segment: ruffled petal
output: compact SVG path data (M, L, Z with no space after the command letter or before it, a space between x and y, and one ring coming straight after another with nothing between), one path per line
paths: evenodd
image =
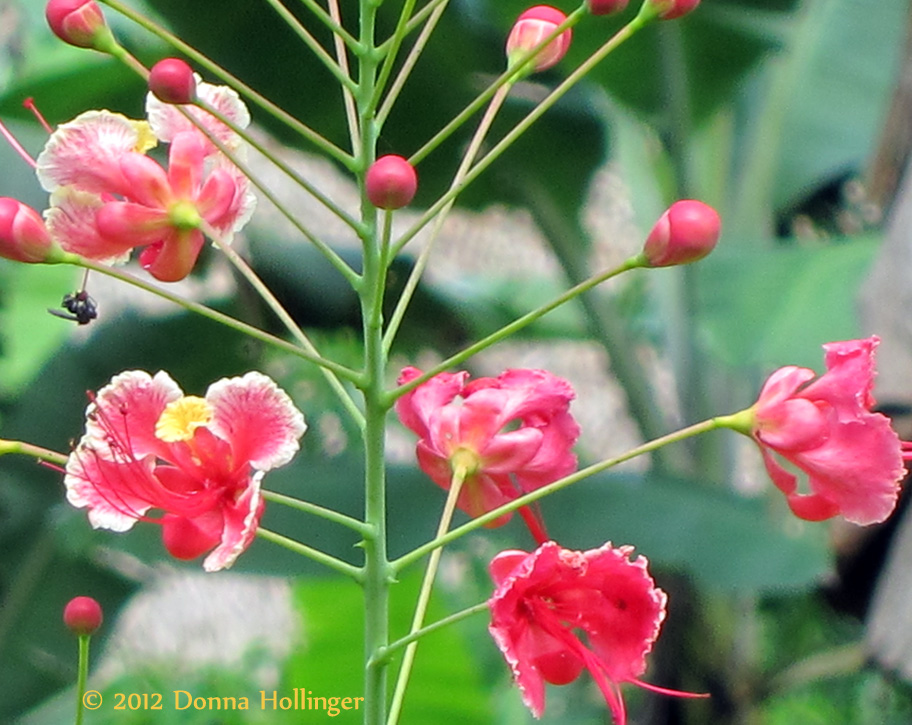
M129 248L149 245L163 240L172 234L167 212L158 208L152 208L131 202L112 201L103 204L97 209L95 221L98 231L105 242L115 247Z
M130 456L137 459L152 455L168 460L169 447L155 436L155 425L167 404L182 397L182 391L166 372L160 371L154 377L143 371L126 371L114 377L111 382L99 391L86 410L87 425L83 441L90 441L93 448L105 459L118 461Z
M209 387L205 398L215 410L209 428L218 436L229 442L236 462L245 461L258 470L268 470L288 463L299 449L298 440L306 430L303 414L295 407L289 396L268 377L258 372L250 372L242 377L220 380Z
M182 280L191 273L205 242L205 237L200 230L179 231L172 228L165 232L163 238L147 246L140 255L139 260L141 266L157 279L164 282L174 282Z
M100 195L78 191L75 187L59 187L50 197L51 206L45 213L47 228L52 238L66 251L106 264L124 263L129 257L133 244L131 239L110 239L101 235L96 223L97 212L106 204Z
M249 486L233 505L224 507L224 525L220 545L210 553L205 560L203 566L206 571L211 572L227 568L233 565L239 555L249 547L255 537L264 506L260 486L263 473L258 471L251 477Z
M467 372L458 373L441 373L399 398L394 407L402 423L421 438L428 437L428 421L439 408L453 401L460 393L468 376ZM419 377L422 373L418 368L408 367L399 375L398 384L403 385Z
M134 152L143 143L138 124L122 115L104 111L86 111L69 122L61 125L54 131L37 160L37 176L43 188L50 193L62 186L72 185L86 192L123 194L130 189L122 174L119 162L123 156Z

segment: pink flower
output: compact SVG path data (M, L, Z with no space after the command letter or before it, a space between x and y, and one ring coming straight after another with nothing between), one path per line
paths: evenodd
M760 447L767 470L775 485L786 495L790 508L800 518L817 521L840 515L852 522L865 525L884 521L894 509L904 474L902 445L886 416L870 411L873 405L874 351L879 342L877 336L865 339L825 344L827 372L817 378L811 369L788 366L773 373L762 388L758 401L752 408L753 418L750 432ZM796 476L782 465L781 458L807 474L809 493L799 493Z
M545 682L561 685L574 680L587 668L605 698L617 725L624 725L627 719L619 685L628 682L662 693L683 696L700 696L655 687L638 679L646 670L645 656L650 652L664 620L667 597L648 574L646 559L641 556L631 561L632 546L613 548L609 542L598 549L581 552L564 549L554 542L545 542L534 552L504 551L491 561L490 572L497 588L489 602L491 621L489 630L508 663L525 704L535 717L541 717L545 706ZM585 643L577 633L585 634Z
M96 394L87 409L86 432L67 461L65 483L69 502L79 508L88 508L91 526L121 532L130 529L137 520L153 521L162 525L164 545L174 557L188 560L210 551L203 565L207 572L229 567L254 537L263 508L260 485L264 472L289 462L298 449L298 440L306 428L303 417L288 397L270 378L255 372L211 384L204 398L186 396L167 374L159 371L154 377L143 371L128 371L116 376ZM147 515L152 508L163 512L157 519Z
M150 70L148 81L150 92L159 100L167 104L185 104L192 103L196 96L196 88L197 80L191 67L184 61L178 58L166 58L157 62Z
M365 178L365 188L367 197L374 206L387 210L393 210L401 208L409 204L416 194L418 181L415 169L407 160L400 156L394 155L385 155L376 160L367 171Z
M102 11L94 0L48 0L45 11L46 19L52 31L62 40L77 47L102 49L105 41L111 37Z
M51 194L51 207L46 214L49 233L65 250L95 260L107 262L123 261L134 247L145 247L139 261L157 280L177 281L189 275L204 244L204 230L217 235L222 243L230 243L233 233L244 225L252 213L255 200L241 171L219 154L210 155L211 144L199 130L179 132L171 140L168 171L143 153L156 143L150 125L104 111L89 111L57 129L38 159L38 178Z
M440 487L449 490L456 465L463 467L467 473L456 505L472 516L481 515L573 472L577 462L571 449L579 435L579 427L569 412L569 405L575 394L568 382L544 370L515 369L506 371L496 378L481 378L468 383L468 373L441 373L401 397L395 407L403 424L418 435L417 454L419 466ZM409 366L400 374L399 383L404 384L420 376L422 372ZM527 511L523 515L537 539L542 537ZM495 527L504 524L512 515L507 514L488 524Z

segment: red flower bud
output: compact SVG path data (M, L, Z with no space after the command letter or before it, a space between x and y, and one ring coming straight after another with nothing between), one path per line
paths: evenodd
M410 203L417 190L417 177L414 167L403 157L395 155L386 155L376 160L367 171L365 183L367 196L373 205L379 208L389 210L398 209Z
M623 11L627 7L629 0L588 0L588 4L589 10L592 15L607 15Z
M521 57L540 45L556 28L566 20L566 14L555 8L544 4L527 9L519 16L508 37L506 47L508 66L512 66ZM539 51L533 59L530 67L532 71L540 71L551 67L561 60L569 48L573 32L568 28Z
M46 7L46 19L52 31L62 40L77 47L88 48L97 48L99 39L101 34L110 35L103 13L95 0L49 0Z
M149 90L162 102L172 104L185 104L192 103L196 98L196 80L192 69L185 61L175 58L166 58L156 63L151 69L148 81Z
M677 18L687 14L694 10L699 4L701 0L645 0L653 6L658 13L658 18L664 20L668 20Z
M58 250L51 238L40 215L34 210L16 199L0 196L0 257L20 262L33 263L46 262Z
M648 236L643 249L643 255L650 267L661 267L691 263L704 257L710 253L719 239L721 223L717 212L711 207L699 201L691 200L683 200L674 203L660 218Z
M103 613L100 604L93 598L85 596L78 596L69 601L64 610L63 620L67 628L77 635L91 635L99 629L103 620Z

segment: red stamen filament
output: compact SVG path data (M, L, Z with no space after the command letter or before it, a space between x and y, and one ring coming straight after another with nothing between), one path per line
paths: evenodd
M36 168L37 164L2 122L0 122L0 135L2 135L10 145L28 164L34 168Z
M52 134L54 130L39 111L36 106L33 98L29 97L24 100L22 105L33 114L48 134Z

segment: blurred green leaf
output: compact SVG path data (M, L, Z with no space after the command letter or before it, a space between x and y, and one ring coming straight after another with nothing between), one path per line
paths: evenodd
M763 368L791 364L820 369L822 359L821 344L837 340L853 339L859 335L853 290L857 289L878 246L878 239L866 237L841 240L830 245L805 247L746 248L735 244L723 244L701 264L702 318L709 348L727 364L739 367L759 366Z

